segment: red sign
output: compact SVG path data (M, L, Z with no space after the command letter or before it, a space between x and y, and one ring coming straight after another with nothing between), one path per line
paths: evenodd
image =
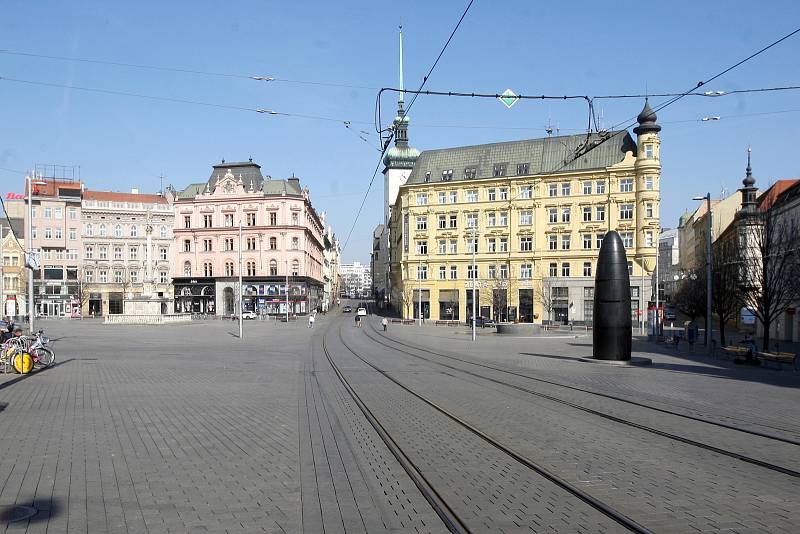
M6 193L6 199L9 200L23 200L25 197L25 195L11 192Z

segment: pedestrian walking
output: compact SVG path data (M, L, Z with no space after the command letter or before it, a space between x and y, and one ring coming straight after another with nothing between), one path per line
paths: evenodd
M388 325L388 321L386 317L385 317L381 320L382 328L383 326L383 331L386 332L387 330Z
M314 314L310 314L308 320L308 328L310 329L314 327L315 318Z
M356 327L360 328L361 324L361 317L357 314L356 313L355 319L355 323Z

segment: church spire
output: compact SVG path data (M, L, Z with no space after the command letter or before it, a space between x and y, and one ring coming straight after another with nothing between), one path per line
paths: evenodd
M403 108L404 98L403 59L403 45L402 24L399 27L399 90L400 88L398 103L400 108Z
M756 201L757 187L755 187L755 180L752 175L751 158L752 149L748 146L748 157L746 171L746 176L743 180L743 186L740 190L742 194L742 213L751 214L756 211L757 203Z
M404 107L404 80L403 43L402 24L399 27L399 90L397 114L392 125L395 146L389 149L385 155L383 161L387 168L405 169L409 169L413 168L414 163L419 155L419 151L409 146L408 135L409 118Z

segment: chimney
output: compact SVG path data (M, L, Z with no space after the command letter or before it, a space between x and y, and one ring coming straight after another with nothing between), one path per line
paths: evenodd
M139 194L139 189L137 188L132 188L131 190L131 194Z

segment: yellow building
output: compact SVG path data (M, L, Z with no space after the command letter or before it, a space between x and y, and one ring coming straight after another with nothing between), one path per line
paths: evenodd
M596 261L603 235L611 228L619 232L627 249L631 275L633 313L636 320L651 297L652 272L655 267L659 229L660 141L655 114L647 103L638 118L637 141L626 131L574 135L422 151L390 210L390 292L392 305L407 318L419 316L420 302L424 318L469 321L472 313L472 293L475 289L478 315L504 321L539 322L546 320L591 323Z

